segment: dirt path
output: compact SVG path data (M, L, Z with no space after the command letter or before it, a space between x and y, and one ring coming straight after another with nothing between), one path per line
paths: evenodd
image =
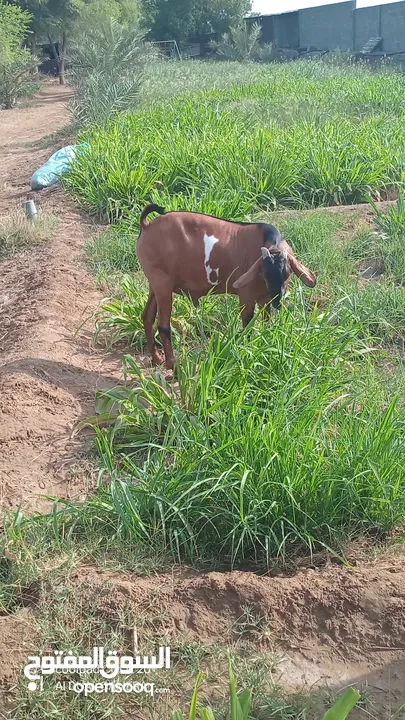
M60 189L36 192L35 199L39 211L54 214L58 220L58 230L51 241L0 263L0 508L14 506L22 500L31 510L44 507L40 494L75 495L85 488L89 479L81 441L74 443L69 438L71 428L78 419L93 412L95 391L99 388L114 384L119 376L120 357L95 352L86 336L74 337L76 331L86 316L94 310L100 299L93 280L80 265L80 249L84 239L95 227L75 210ZM47 82L30 107L0 113L0 134L4 143L0 150L0 215L18 207L29 190L29 181L32 174L57 148L68 142L44 142L43 138L67 124L69 117L66 104L70 96L69 89L61 89L55 82Z

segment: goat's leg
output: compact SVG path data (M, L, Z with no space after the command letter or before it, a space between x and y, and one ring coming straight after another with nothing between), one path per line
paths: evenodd
M271 304L272 303L268 302L257 303L261 311L262 310L264 318L268 320L271 318L272 310Z
M247 298L241 293L239 297L239 300L241 312L241 316L243 328L245 328L251 321L253 319L255 306L255 302Z
M157 296L158 312L158 329L162 344L165 356L165 365L168 370L172 370L174 367L174 356L171 341L171 333L170 324L172 308L172 295L171 291L164 292L160 290Z
M150 289L148 299L143 314L143 323L146 336L148 350L151 355L153 365L161 364L163 360L158 352L156 346L154 334L154 324L157 312L157 301L152 289Z

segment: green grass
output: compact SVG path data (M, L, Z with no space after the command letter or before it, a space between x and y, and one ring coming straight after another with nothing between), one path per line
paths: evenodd
M82 138L90 144L65 180L66 185L85 209L105 219L115 220L122 216L137 218L141 208L150 200L172 209L183 208L242 220L265 210L283 206L302 207L364 202L370 193L376 196L403 179L405 167L405 141L400 129L405 106L403 77L387 70L372 73L361 66L338 67L315 61L265 67L249 66L241 70L239 64L195 64L188 74L194 73L195 85L201 89L209 85L200 76L211 78L215 71L221 79L215 88L191 92L189 82L182 83L175 65L165 66L175 70L171 83L177 82L177 96L163 99L159 84L155 84L155 101L144 102L137 113L124 116L103 128L93 128Z
M355 210L346 215L331 212L281 213L274 218L304 263L316 271L323 306L310 308L312 294L294 282L289 309L285 309L267 325L258 318L253 330L240 333L236 298L207 296L196 309L186 298L176 297L174 306L173 339L178 360L178 387L172 389L157 372L146 376L131 358L126 358L127 386L99 395L96 419L101 474L111 481L79 509L68 503L57 521L57 527L71 528L73 533L99 533L121 541L127 537L162 550L176 559L219 566L254 565L267 566L276 558L309 551L323 544L340 553L342 539L372 531L384 532L401 522L405 507L402 476L405 372L396 348L403 346L405 322L405 289L388 265L379 281L364 281L359 268L377 259L383 261L396 245L402 204L376 219L386 233L376 235ZM147 294L142 276L123 276L120 296L103 302L96 316L96 340L112 345L116 342L141 350L145 343L141 317ZM398 247L396 256L399 263L405 251ZM396 220L391 233L384 225Z
M231 662L229 659L229 720L248 720L251 716L252 704L252 695L250 690L246 687L243 691L237 692L236 687L236 681ZM323 720L345 720L350 712L360 699L360 693L350 688L339 698L331 709L324 716ZM190 706L189 716L189 720L197 720L198 716L203 720L215 720L214 711L209 707L200 705L198 701L198 695L204 674L200 673L197 678ZM186 720L186 717L183 713L175 711L172 715L172 720Z
M375 224L381 234L382 246L382 258L386 268L394 277L403 282L405 275L405 203L402 189L395 207L391 206L385 214L381 211L373 204L375 211Z
M238 332L238 317L230 311L222 332L215 331L202 349L178 348L178 390L171 389L157 372L146 378L131 357L126 358L127 385L99 395L97 423L110 423L110 429L97 431L102 473L110 481L81 507L66 502L64 511L48 520L61 531L83 534L88 532L146 543L171 554L174 559L225 567L246 566L269 567L273 558L310 551L322 545L339 551L341 538L376 530L383 532L401 522L405 509L402 436L405 417L394 396L387 395L369 358L370 349L359 337L366 332L352 312L338 303L325 313L307 312L297 292L294 311L283 310L270 326L258 323L253 331Z
M84 261L86 266L96 277L97 283L114 289L123 273L139 270L139 264L135 252L136 240L139 233L139 227L135 228L134 224L120 223L86 240L84 247Z

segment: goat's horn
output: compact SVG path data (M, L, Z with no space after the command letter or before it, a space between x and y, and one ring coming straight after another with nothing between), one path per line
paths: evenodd
M267 247L262 247L261 250L263 259L267 257L270 257L270 253Z

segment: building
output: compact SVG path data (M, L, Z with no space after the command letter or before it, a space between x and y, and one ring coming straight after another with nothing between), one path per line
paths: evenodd
M302 9L297 11L246 19L248 23L260 22L262 29L262 42L273 43L279 48L288 48L293 49L306 48L360 52L364 49L368 52L378 52L386 54L405 53L405 0L385 5L357 8L355 2L349 1L334 4Z

